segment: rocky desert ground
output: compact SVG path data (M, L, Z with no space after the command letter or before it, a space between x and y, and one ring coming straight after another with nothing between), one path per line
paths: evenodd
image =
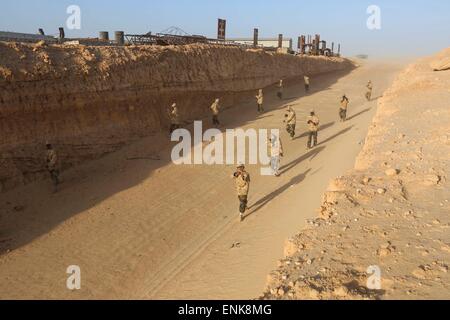
M423 59L407 67L397 78L392 87L383 94L378 103L378 110L354 169L331 182L325 195L317 218L309 221L309 227L288 241L285 247L285 259L280 260L278 269L269 275L269 285L262 299L448 299L450 292L449 264L450 260L450 183L448 179L450 166L450 110L448 102L450 98L450 49L436 56ZM373 279L374 268L378 268L382 285L374 288L369 284Z

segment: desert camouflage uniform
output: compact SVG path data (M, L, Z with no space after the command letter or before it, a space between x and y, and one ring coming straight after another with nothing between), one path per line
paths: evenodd
M262 90L259 90L258 95L256 97L258 109L258 112L263 112L264 110L263 105L264 101L264 97L263 92Z
M309 134L308 143L308 148L311 148L316 146L317 145L318 135L319 126L320 122L319 118L315 115L308 117Z
M346 121L347 116L347 112L349 101L350 100L346 97L344 97L341 101L341 105L339 114L342 121Z
M169 108L169 117L171 124L170 133L172 134L173 132L181 127L180 116L179 116L177 107L176 106L174 107Z
M373 88L373 86L371 82L369 81L368 85L367 83L367 88L368 90L366 94L366 98L369 102L371 99Z
M245 170L243 171L239 171L234 174L235 181L237 194L240 202L240 206L239 210L241 214L244 214L247 208L250 183L250 176Z
M283 147L281 139L278 136L278 141L274 141L275 137L272 137L268 144L270 157L271 157L271 166L273 175L278 176L279 176L279 171L281 163L281 159L284 155Z
M59 174L58 157L56 152L53 148L47 150L46 161L46 167L48 171L49 172L55 188L55 191L59 183Z
M219 100L215 100L217 101L214 101L210 108L212 110L213 118L213 125L220 125L219 119L218 118L220 111L220 109Z
M279 99L282 99L283 97L283 80L280 80L280 81L278 85L278 90L277 95Z
M310 84L310 78L308 76L304 76L305 87L305 91L308 92L309 92Z
M289 133L291 138L294 138L295 136L296 124L296 114L295 112L291 107L288 111L288 113L285 121L287 125L286 131Z

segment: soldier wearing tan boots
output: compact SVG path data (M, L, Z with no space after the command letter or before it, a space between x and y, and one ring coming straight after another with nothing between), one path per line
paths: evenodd
M238 197L240 203L239 210L240 221L242 222L244 219L244 214L247 209L248 201L248 197L250 185L250 175L246 172L245 168L246 167L242 164L237 167L237 171L232 175L235 180L236 189Z

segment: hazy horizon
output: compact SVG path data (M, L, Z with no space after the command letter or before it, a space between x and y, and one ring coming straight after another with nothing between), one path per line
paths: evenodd
M61 1L45 0L36 1L28 0L4 1L0 17L0 30L29 33L37 33L38 28L43 28L46 34L57 35L59 26L65 26L66 37L97 37L99 31L108 31L112 34L115 30L122 30L128 33L144 34L150 31L156 33L172 26L178 27L190 34L199 34L216 38L217 26L217 18L227 19L227 38L240 37L252 37L254 27L259 28L260 37L276 37L279 33L294 39L294 49L299 35L320 33L323 39L329 42L342 43L342 55L351 56L359 54L367 54L372 58L395 57L414 57L432 54L450 46L450 20L448 16L450 12L450 2L443 0L399 0L395 1L381 0L376 1L356 0L337 1L325 0L318 3L309 3L291 0L282 1L231 0L222 2L202 0L192 1L182 0L164 1L148 1L140 0L118 1L96 0ZM69 30L66 26L66 21L69 16L66 11L70 5L78 5L81 10L81 30ZM371 5L377 5L381 11L381 30L368 30L366 23L370 15L366 9Z

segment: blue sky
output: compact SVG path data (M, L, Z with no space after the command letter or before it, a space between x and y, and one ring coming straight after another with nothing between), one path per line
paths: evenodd
M57 34L58 26L64 26L68 16L66 10L69 5L75 4L81 7L81 30L66 30L66 35L70 37L89 36L94 37L102 30L109 31L122 30L129 33L159 32L171 26L176 26L192 34L202 34L212 37L216 36L217 18L226 18L228 23L227 37L252 37L253 27L259 27L261 37L275 37L280 33L296 39L298 35L320 33L323 39L341 43L345 55L366 53L372 56L387 57L404 57L427 55L450 46L450 0L324 0L318 1L290 0L119 0L3 0L0 12L0 30L36 33L40 26L49 34ZM369 16L366 12L368 5L378 5L381 9L381 30L370 31L365 25Z

